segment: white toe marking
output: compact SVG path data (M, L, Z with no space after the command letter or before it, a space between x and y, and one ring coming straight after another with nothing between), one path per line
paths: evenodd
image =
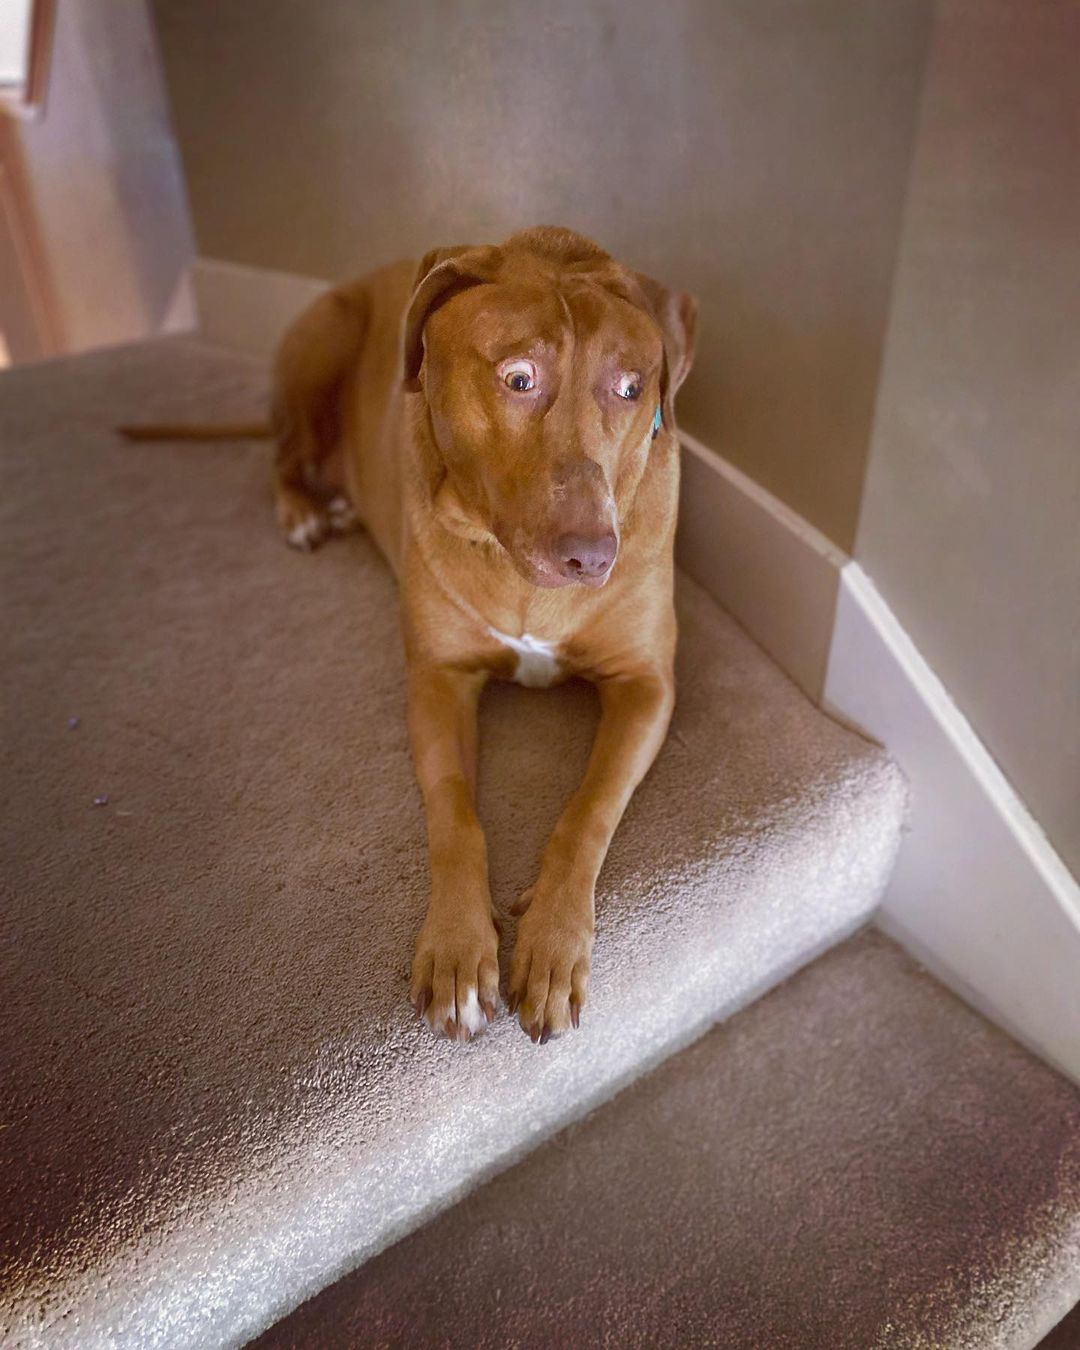
M332 528L337 531L343 532L349 529L357 523L357 516L351 504L345 496L337 495L329 502L328 511Z
M287 536L288 543L294 547L307 550L312 547L321 537L321 524L317 516L313 515L306 517L288 531Z
M458 1012L460 1025L466 1029L470 1034L475 1035L486 1026L486 1018L480 1005L476 989L470 989L464 1005L459 1007Z
M525 634L517 638L489 628L490 635L517 653L518 661L514 676L516 682L527 687L547 687L557 680L562 673L557 644Z

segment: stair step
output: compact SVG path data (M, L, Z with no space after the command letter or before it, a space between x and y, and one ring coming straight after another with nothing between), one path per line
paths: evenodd
M1080 1092L956 1000L884 937L870 929L830 953L451 1209L300 1308L254 1343L258 1350L307 1350L394 1345L460 1347L726 1347L761 1350L1028 1350L1080 1294Z
M407 971L427 892L423 821L407 753L394 583L366 539L352 536L306 558L285 549L271 526L266 445L129 445L112 435L116 421L239 419L256 412L266 375L259 364L183 338L10 371L0 379L0 493L4 554L8 854L0 981L5 992L0 1149L1 1326L16 1345L170 1347L239 1344L596 1105L858 927L874 909L893 864L906 800L901 774L880 750L825 718L697 587L680 580L679 704L668 743L621 826L600 882L593 987L580 1032L536 1048L506 1015L468 1047L433 1041L406 1006ZM592 691L573 685L545 692L498 686L485 697L480 793L496 906L504 909L531 881L542 843L583 768L596 712Z
M1045 1338L1038 1342L1038 1350L1078 1350L1080 1346L1080 1300L1073 1307Z

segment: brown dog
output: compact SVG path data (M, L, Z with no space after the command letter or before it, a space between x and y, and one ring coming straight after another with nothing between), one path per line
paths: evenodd
M428 825L432 895L416 945L410 995L434 1031L467 1040L493 1019L498 995L497 938L489 893L485 841L474 807L478 699L490 675L541 686L573 674L596 682L602 717L585 778L565 809L543 854L538 879L524 897L509 983L510 1007L535 1042L577 1025L589 978L596 878L619 820L664 739L674 703L673 552L679 465L672 399L691 367L695 302L623 267L589 240L565 230L542 227L516 234L500 247L445 248L335 289L310 306L283 339L275 365L272 423L278 445L275 480L278 517L290 543L308 548L357 514L385 555L400 581L408 675L408 724Z

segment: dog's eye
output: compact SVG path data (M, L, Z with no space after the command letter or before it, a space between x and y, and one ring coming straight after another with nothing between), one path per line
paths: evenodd
M640 377L635 374L623 374L615 386L615 392L619 397L629 401L634 401L638 399L643 391Z
M506 362L500 370L501 377L504 383L508 388L517 393L523 393L531 391L536 386L536 369L532 362L521 359Z

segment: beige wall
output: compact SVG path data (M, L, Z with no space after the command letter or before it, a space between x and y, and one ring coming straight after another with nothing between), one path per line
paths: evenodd
M555 221L579 228L646 270L697 292L702 300L701 359L681 402L683 422L847 548L853 541L928 26L929 0L667 0L438 0L228 0L154 0L200 254L335 278L445 242L500 238L521 225Z
M193 253L181 168L171 129L153 29L145 0L58 0L44 118L16 126L33 202L34 221L50 283L62 348L73 350L138 338L194 321L190 305L185 305L185 278Z
M1003 0L939 0L856 554L1075 874L1080 875L1080 60L1080 2L1032 5Z

